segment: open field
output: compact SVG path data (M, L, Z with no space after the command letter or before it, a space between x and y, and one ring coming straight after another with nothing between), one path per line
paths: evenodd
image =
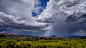
M0 48L86 48L86 39L74 38L46 38L40 37L40 38L26 37L2 37L4 38L0 38Z

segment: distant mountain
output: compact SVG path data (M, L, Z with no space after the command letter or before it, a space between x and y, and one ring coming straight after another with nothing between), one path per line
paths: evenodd
M6 36L10 36L21 37L38 37L49 38L58 38L60 37L55 35L49 36L38 36L28 35L18 34L14 34L4 33L0 33L1 34L5 35Z
M86 38L86 36L70 36L68 37L75 38Z
M6 36L10 36L19 37L38 37L49 38L64 38L64 37L60 37L55 35L49 36L37 36L29 35L17 34L12 34L4 33L0 33L0 36L2 34ZM67 37L75 38L86 38L86 36L69 36ZM68 36L64 36L66 37Z
M45 38L50 38L50 36L42 36Z
M54 35L50 36L43 36L41 37L48 38L61 38L61 37Z
M64 37L55 36L57 35L53 35L49 37L52 38L62 38Z
M39 37L37 36L28 35L18 34L12 34L4 33L0 33L1 34L5 35L6 36L11 36L22 37Z
M58 37L55 35L51 35L53 36L49 36L52 37Z
M71 37L83 37L81 36L68 36Z

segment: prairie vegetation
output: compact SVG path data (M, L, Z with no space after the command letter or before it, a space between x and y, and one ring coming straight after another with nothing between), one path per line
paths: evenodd
M41 37L37 38L33 37L4 37L0 38L0 48L86 48L86 39L84 38L45 38Z

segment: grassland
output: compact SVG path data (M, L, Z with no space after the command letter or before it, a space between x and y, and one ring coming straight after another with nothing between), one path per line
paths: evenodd
M77 38L41 38L43 37L38 38L26 37L2 37L4 38L0 38L0 48L86 48L86 39L82 38L83 39Z

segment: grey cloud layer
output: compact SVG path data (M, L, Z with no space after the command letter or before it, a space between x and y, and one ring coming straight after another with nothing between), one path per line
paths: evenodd
M32 12L34 8L35 4L34 0L1 0L0 3L0 12L4 12L5 16L1 17L0 20L1 23L0 24L1 27L0 28L3 30L8 27L15 29L28 30L26 31L30 30L28 31L34 30L32 31L37 30L35 31L40 30L47 30L44 35L52 35L54 34L60 36L68 36L75 35L75 34L79 35L81 34L77 34L79 33L77 32L82 33L81 35L83 35L83 33L86 33L84 32L80 32L80 30L86 31L86 24L85 19L86 21L85 17L81 16L86 13L86 7L85 3L86 5L86 0L50 0L47 4L46 10L45 8L44 10L40 15L36 17L32 17ZM82 15L77 14L79 13ZM47 28L44 27L46 26ZM3 25L4 24L6 25ZM4 27L6 28L3 28Z
M44 24L40 23L39 24L36 20L35 22L36 18L31 16L33 15L32 14L33 10L35 7L34 7L37 0L33 1L35 0L0 0L0 32L3 31L7 31L11 29L12 30L17 29L18 30L29 31L27 32L32 31L33 32L38 31L38 32L45 28Z
M85 16L86 12L86 7L85 3L86 5L86 0L50 0L46 8L43 12L43 13L39 15L38 19L45 20L45 18L49 19L47 18L52 18L52 21L55 23L47 23L52 27L50 28L49 28L47 32L49 33L46 35L53 35L54 34L60 36L69 36L74 35L75 32L79 33L77 32L81 29L85 31L86 31L86 24L85 26L86 22L82 23L79 22L83 22L83 18L82 20L83 17L85 21L86 19L85 18L86 14ZM74 14L78 17L74 17L73 15ZM52 29L53 34L52 34L50 29ZM73 21L77 19L74 18L78 18L77 21ZM67 20L70 22L66 22L66 18ZM71 17L73 18L70 18L70 16L71 14L72 16ZM81 17L80 15L81 13ZM84 14L84 18L83 16Z
M9 17L11 17L3 13L0 13L0 29L3 28L4 28L4 30L7 28L9 28L21 30L26 30L30 31L28 30L39 31L41 30L45 27L43 26L34 26L26 25L23 23L24 24L20 23L16 23L14 19L10 19ZM7 16L8 16L8 17L7 18Z

